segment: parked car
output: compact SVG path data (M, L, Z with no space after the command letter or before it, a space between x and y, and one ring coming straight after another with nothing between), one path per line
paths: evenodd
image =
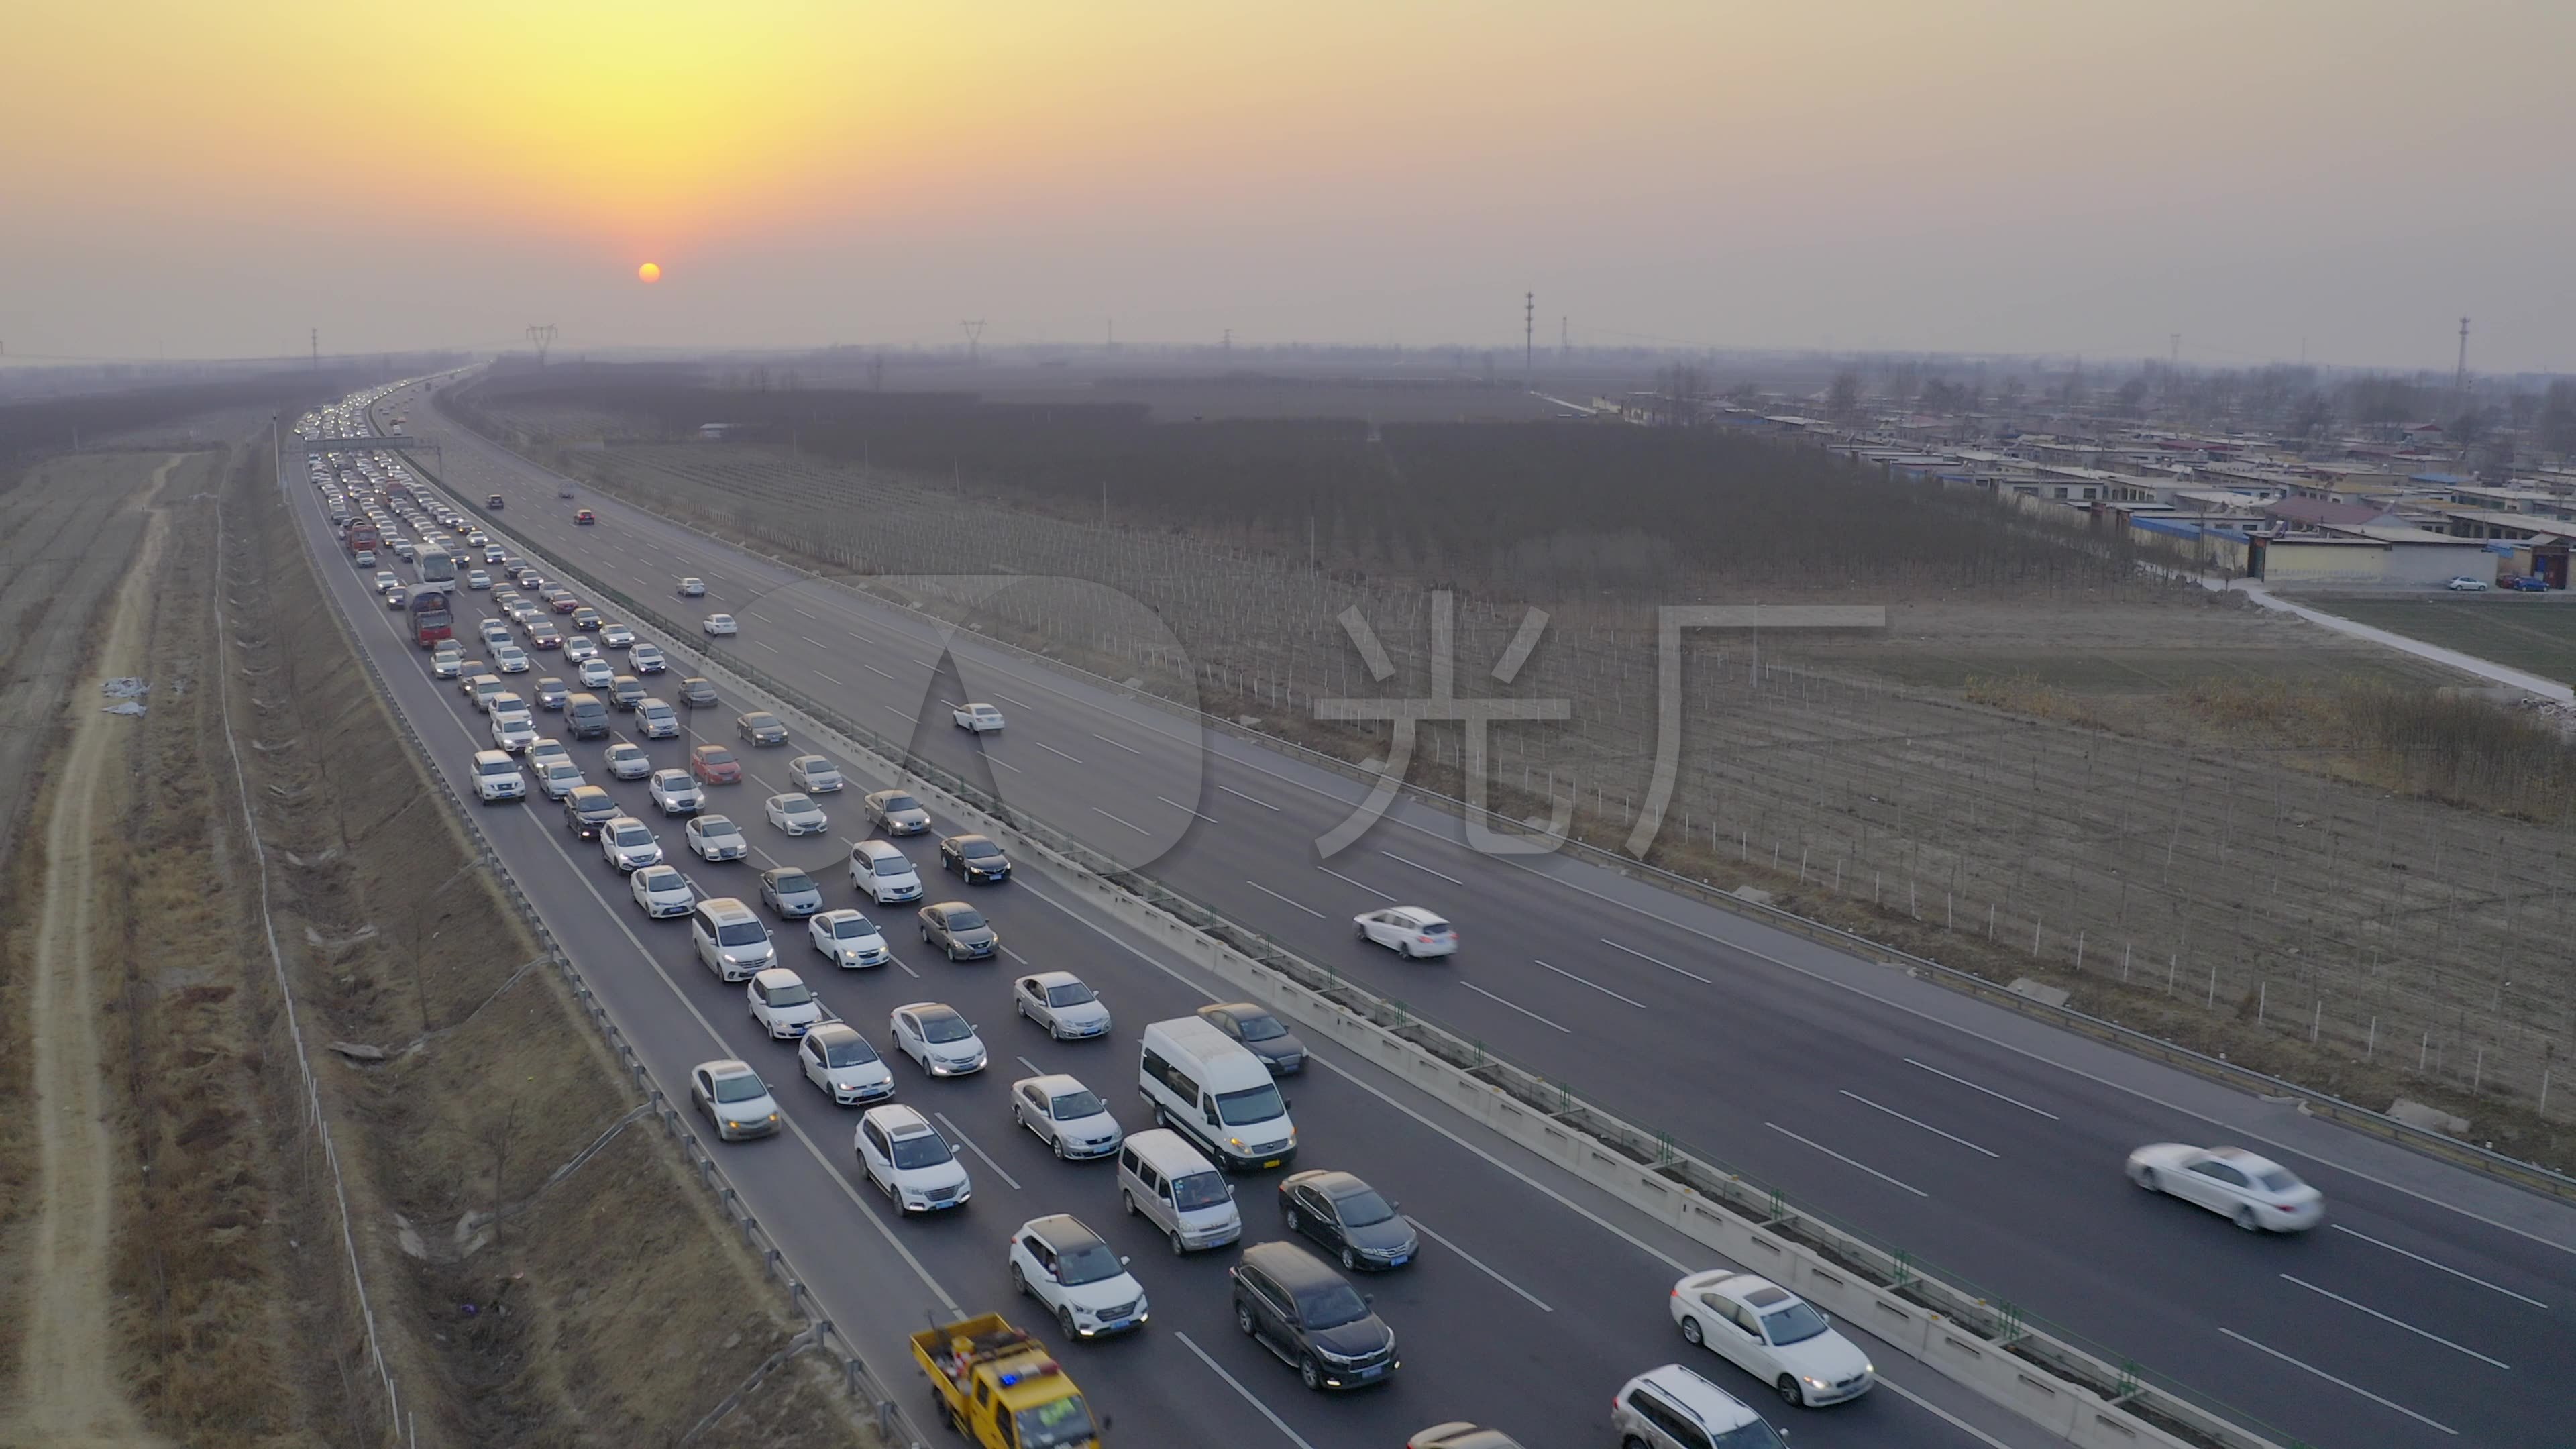
M2490 587L2487 583L2470 576L2453 576L2445 585L2449 591L2462 592L2485 591Z

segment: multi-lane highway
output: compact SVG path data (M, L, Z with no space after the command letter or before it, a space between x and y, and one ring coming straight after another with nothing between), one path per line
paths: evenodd
M777 863L804 865L824 884L829 906L858 906L884 926L897 960L869 971L835 971L803 944L803 926L771 920L782 958L893 1060L899 1094L961 1145L976 1199L955 1214L902 1222L854 1170L850 1136L859 1113L827 1102L750 1022L741 986L725 987L696 962L683 921L646 921L618 875L542 796L478 813L487 836L657 1078L677 1099L691 1064L736 1055L761 1067L791 1124L781 1137L720 1148L727 1171L799 1276L923 1424L930 1397L909 1372L903 1337L933 1312L1013 1310L1003 1254L1007 1231L1046 1212L1075 1212L1129 1255L1153 1302L1153 1323L1133 1338L1070 1349L1066 1362L1126 1442L1191 1445L1398 1443L1425 1424L1467 1416L1507 1426L1533 1445L1585 1442L1603 1432L1608 1396L1631 1373L1681 1358L1792 1424L1802 1445L2036 1446L2036 1431L1919 1367L1882 1352L1886 1388L1852 1405L1792 1415L1750 1380L1688 1348L1675 1335L1664 1304L1673 1277L1708 1264L1707 1252L1364 1065L1322 1057L1289 1087L1306 1166L1342 1166L1382 1187L1420 1227L1426 1250L1416 1265L1361 1282L1399 1334L1404 1369L1386 1388L1327 1400L1234 1331L1224 1273L1231 1249L1175 1260L1149 1227L1120 1213L1108 1163L1062 1163L1009 1121L1006 1092L1014 1077L1065 1070L1099 1090L1131 1131L1147 1124L1134 1096L1135 1038L1145 1021L1186 1014L1222 988L1082 903L1071 887L1024 863L1018 880L971 892L1003 933L1004 960L952 965L918 942L904 907L878 908L858 897L842 871L864 784L823 799L835 817L830 835L792 839L761 822L759 801L786 788L785 762L818 742L741 752L749 769L742 785L710 790L710 808L741 822L755 849L748 862L709 866L685 854L678 822L657 817L641 783L607 781L600 759L609 743L631 739L660 766L676 766L702 737L730 741L733 715L766 702L732 696L678 740L644 741L630 731L571 746L587 774L654 827L703 893L754 897L753 872ZM336 543L315 491L292 466L281 477L331 590L447 780L471 799L467 764L488 742L485 720L450 681L440 681ZM887 1012L918 999L953 1002L981 1028L994 1064L978 1077L932 1082L888 1050ZM1012 1015L1007 983L1027 970L1074 969L1099 990L1118 1018L1110 1040L1060 1044ZM1280 1236L1273 1176L1239 1180L1247 1242ZM935 899L969 892L936 872L932 836L905 841ZM456 594L461 640L493 612L484 593ZM540 511L532 492L497 523L530 524ZM565 672L557 655L540 651L530 675Z
M1704 1154L1730 1162L1955 1276L2315 1444L2549 1443L2576 1400L2547 1366L2576 1355L2567 1316L2576 1293L2576 1223L2562 1208L1968 1002L1608 872L1562 859L1499 859L1466 848L1454 820L1411 805L1329 860L1315 846L1363 794L1354 783L978 643L595 495L598 527L576 528L551 476L440 419L412 393L412 431L436 437L460 495L505 494L508 526L639 598L667 597L680 574L697 574L744 631L721 647L849 717L913 742L925 759L992 784L1017 806L1149 868L1169 885ZM2149 1140L2241 1141L2286 1160L2330 1195L2330 1226L2299 1239L2252 1239L2211 1216L2136 1192L2119 1175L2128 1148ZM1443 964L1404 963L1352 940L1351 915L1394 901L1432 906L1459 924L1466 948ZM960 689L1003 705L1010 728L979 740L954 734L938 705ZM1132 954L1081 926L1054 963L1089 972ZM1472 1192L1454 1209L1462 1225L1519 1217ZM1299 1092L1299 1115L1332 1110L1321 1079ZM1353 1131L1383 1143L1387 1112L1360 1111ZM1838 1432L1842 1419L1802 1416L1802 1443ZM1543 1233L1539 1264L1577 1263ZM1091 1067L1091 1084L1117 1097L1115 1068ZM1565 1297L1630 1297L1631 1289L1587 1286ZM1559 1318L1572 1307L1524 1282Z

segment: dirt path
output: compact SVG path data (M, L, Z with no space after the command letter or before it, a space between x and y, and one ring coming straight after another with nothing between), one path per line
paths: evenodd
M0 1425L0 1442L77 1449L131 1449L163 1442L147 1431L120 1386L112 1326L111 1237L119 1153L104 1120L110 1104L97 1029L108 963L98 959L113 907L98 898L98 847L113 828L125 788L118 770L131 721L102 712L98 680L142 670L152 582L167 529L156 512L116 597L108 634L94 665L69 697L74 729L45 831L46 865L27 1020L39 1137L35 1214L28 1242L24 1346L10 1421ZM147 507L181 459L173 457L158 468L139 502Z

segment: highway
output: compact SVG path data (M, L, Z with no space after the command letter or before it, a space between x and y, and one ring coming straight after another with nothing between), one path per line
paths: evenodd
M478 810L485 833L663 1088L678 1098L693 1063L730 1054L756 1063L770 1080L791 1124L781 1137L714 1149L794 1271L926 1429L930 1394L911 1372L902 1339L934 1312L1012 1309L1003 1253L1005 1234L1029 1217L1071 1210L1129 1254L1153 1301L1153 1323L1134 1337L1066 1350L1066 1363L1125 1442L1179 1445L1393 1445L1428 1423L1465 1416L1506 1426L1536 1447L1598 1438L1608 1397L1627 1376L1661 1362L1689 1361L1794 1429L1801 1445L2037 1446L2031 1427L1891 1353L1877 1354L1888 1384L1860 1402L1811 1414L1788 1411L1743 1374L1682 1344L1665 1311L1671 1279L1709 1264L1707 1252L1363 1065L1335 1061L1329 1048L1289 1087L1306 1166L1344 1166L1393 1195L1427 1240L1416 1265L1361 1281L1398 1333L1405 1367L1386 1387L1325 1399L1233 1330L1224 1277L1231 1250L1174 1260L1150 1228L1118 1212L1109 1163L1062 1163L1009 1122L1005 1091L1016 1076L1069 1070L1101 1092L1131 1131L1146 1125L1133 1090L1135 1033L1217 997L1221 987L1116 926L1039 868L973 894L1003 933L1006 961L950 965L919 943L902 908L876 908L857 897L842 870L860 788L825 797L834 833L794 841L760 821L759 799L786 786L788 750L745 750L746 782L708 792L755 844L752 861L712 867L685 854L678 821L657 818L641 784L606 781L599 757L623 732L571 747L589 775L657 829L677 864L707 893L753 897L752 872L773 863L804 864L824 883L829 906L859 906L885 927L898 961L863 973L831 970L803 944L802 926L773 922L783 963L802 971L831 1007L887 1050L886 1012L908 1000L948 1000L980 1026L994 1065L979 1076L933 1083L896 1058L897 1099L923 1109L963 1150L976 1201L954 1214L901 1222L852 1169L850 1137L859 1112L829 1104L794 1071L791 1052L751 1027L740 987L723 987L695 961L684 921L647 921L628 899L624 882L542 797ZM337 545L315 491L292 463L280 475L331 593L435 757L428 763L468 798L471 753L488 745L483 720L451 682L438 681ZM1118 1013L1111 1040L1058 1044L1011 1014L1007 982L1025 969L1076 969ZM1238 1180L1248 1242L1280 1236L1272 1177ZM660 766L680 764L699 735L635 742ZM492 613L486 593L457 594L460 638ZM932 836L902 842L940 899ZM729 742L732 714L762 702L728 697L706 729ZM559 656L539 651L533 673L563 672ZM501 523L531 521L534 501Z
M1355 783L967 639L585 491L601 524L577 529L548 475L413 403L411 431L440 441L457 492L507 496L505 524L641 598L667 597L682 573L708 580L704 609L736 613L745 633L723 646L846 714L910 737L926 760L991 782L1014 803L1110 851L1150 848L1157 878L1696 1151L1739 1167L1946 1272L2313 1444L2540 1443L2558 1432L2576 1398L2545 1366L2576 1357L2567 1307L2576 1296L2576 1215L2503 1187L2088 1044L1576 861L1494 859L1462 845L1455 820L1405 804L1357 844L1325 861L1314 845L1361 796ZM2127 1150L2150 1140L2239 1141L2281 1157L2329 1194L2330 1227L2298 1239L2254 1240L2206 1214L2136 1192L2119 1174ZM1434 907L1458 923L1466 948L1447 964L1402 963L1353 941L1349 916L1392 900ZM938 704L961 688L1010 712L1009 729L978 741L949 730ZM1821 1441L1829 1416L1800 1416L1801 1442ZM1095 941L1076 956L1087 975L1108 955Z

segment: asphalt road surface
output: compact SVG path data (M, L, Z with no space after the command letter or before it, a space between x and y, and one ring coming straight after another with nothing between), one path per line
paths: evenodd
M1139 856L1168 884L1646 1126L1771 1183L1957 1279L2270 1424L2277 1435L2318 1444L2545 1443L2561 1430L2576 1392L2545 1366L2576 1359L2567 1313L2576 1292L2576 1213L1969 1001L1576 861L1495 858L1466 848L1453 818L1408 805L1329 860L1315 846L1363 794L1357 784L985 646L584 491L601 524L577 528L551 476L413 405L412 430L441 440L458 493L506 495L505 525L679 619L723 609L743 621L727 650L1105 850ZM2129 1148L2153 1140L2238 1141L2286 1160L2329 1194L2330 1226L2297 1239L2254 1239L2195 1209L2137 1192L2119 1173ZM1406 963L1353 940L1351 915L1396 901L1433 907L1458 924L1465 949L1443 963ZM949 727L944 706L961 692L1002 706L1010 726L978 739ZM1077 954L1043 958L1089 974L1105 954L1095 938ZM683 573L708 581L705 601L669 597ZM1801 1415L1802 1443L1841 1419ZM1572 1423L1597 1422L1578 1393Z

